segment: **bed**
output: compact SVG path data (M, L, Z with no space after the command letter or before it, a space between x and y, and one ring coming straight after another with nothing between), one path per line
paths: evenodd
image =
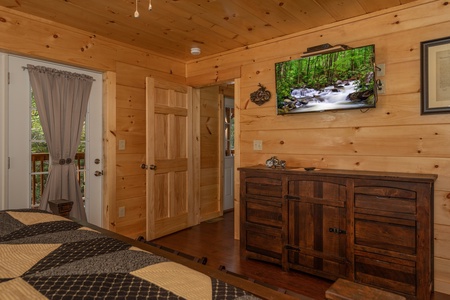
M130 239L100 228L36 209L0 210L0 299L196 299L237 299L241 300L266 299L294 299L294 297L209 267L196 262L170 253L147 244Z

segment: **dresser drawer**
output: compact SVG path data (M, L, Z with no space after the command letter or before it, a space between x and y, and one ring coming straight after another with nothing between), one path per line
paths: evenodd
M244 233L246 242L245 249L250 252L258 254L278 260L281 262L282 244L282 235L281 230L277 230L273 228L260 226L255 226L250 224L246 224Z
M415 295L416 291L416 270L415 263L407 260L385 260L386 257L375 255L370 255L366 256L364 252L359 252L355 257L355 281L358 282L393 291L408 295Z
M411 185L392 186L391 182L378 181L379 186L355 186L354 191L354 203L355 208L371 209L379 211L394 212L406 214L416 214L416 206L417 192L413 189L411 189Z
M377 249L392 251L412 255L416 254L416 221L368 215L356 214L355 217L355 239L354 243L357 245L371 247Z
M282 198L282 184L280 178L260 177L247 177L245 181L245 195L262 196Z
M247 198L245 202L245 206L246 221L251 223L270 226L278 228L282 228L282 205L280 200L276 199L272 201L265 201L251 198Z

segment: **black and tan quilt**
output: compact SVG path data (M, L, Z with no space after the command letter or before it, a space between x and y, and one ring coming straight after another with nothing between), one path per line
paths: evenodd
M259 299L248 292L225 282L211 277L188 267L104 234L71 220L39 210L9 210L0 212L0 299L196 299Z

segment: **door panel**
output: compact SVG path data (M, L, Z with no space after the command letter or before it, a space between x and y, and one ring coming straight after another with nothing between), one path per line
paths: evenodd
M7 116L8 120L8 155L10 164L8 172L8 191L6 205L7 209L29 208L31 204L31 180L30 175L31 165L30 158L31 154L30 135L30 90L31 90L28 73L21 68L28 63L34 63L22 58L9 56L9 72L10 76L8 104L8 112Z
M347 192L345 181L340 179L335 180L322 178L315 180L303 178L299 180L293 180L288 183L289 194L288 211L288 222L289 230L288 243L290 248L288 250L290 267L302 270L316 270L317 274L330 278L346 277L348 273L346 254L346 204Z
M196 218L198 205L194 190L196 182L195 177L193 150L194 144L197 139L193 139L193 111L193 105L192 88L182 85L147 77L147 162L150 166L147 171L147 241L197 224Z

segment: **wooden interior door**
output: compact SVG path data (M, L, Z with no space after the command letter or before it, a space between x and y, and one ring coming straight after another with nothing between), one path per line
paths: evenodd
M195 135L196 128L194 120L198 119L197 112L199 108L193 106L193 89L187 86L152 78L147 78L147 167L147 225L146 232L148 241L189 227L198 224L199 215L198 192L198 164L197 160L199 149L199 137Z

